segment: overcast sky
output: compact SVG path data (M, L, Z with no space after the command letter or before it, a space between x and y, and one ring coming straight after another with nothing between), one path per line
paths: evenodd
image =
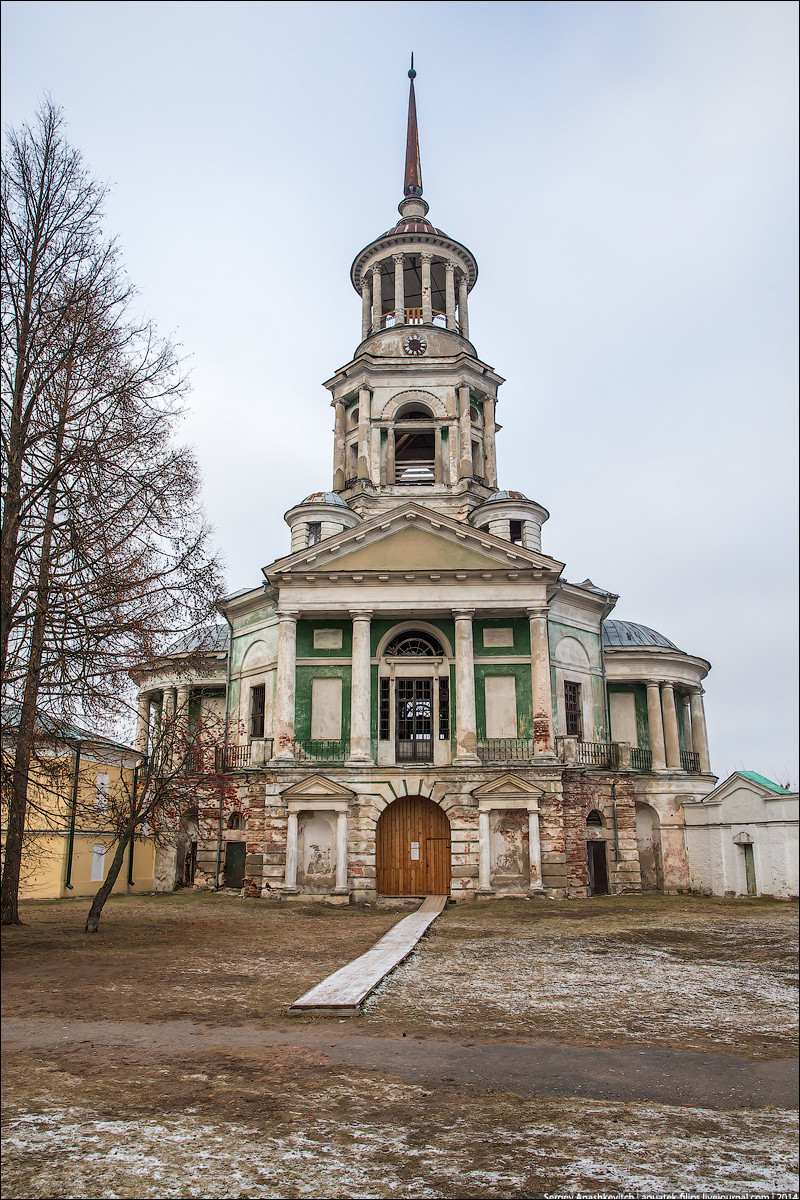
M498 407L500 485L521 490L550 509L542 548L564 562L570 581L591 580L621 595L614 616L648 624L713 664L706 695L713 767L722 777L741 767L797 784L796 571L796 4L783 2L639 3L38 3L4 2L2 99L5 125L29 119L46 91L64 108L71 140L112 190L106 209L145 314L182 344L194 384L184 429L202 464L207 510L227 560L229 590L259 583L261 566L289 550L282 514L307 493L331 486L332 411L321 383L350 358L360 336L360 304L347 275L357 251L396 221L402 190L408 57L415 50L424 190L434 222L476 253L481 273L471 298L470 329L479 355L507 378Z

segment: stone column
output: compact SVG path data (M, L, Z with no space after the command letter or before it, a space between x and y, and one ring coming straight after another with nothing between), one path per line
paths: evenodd
M431 272L432 254L427 252L422 252L420 256L421 260L421 288L422 320L423 324L431 324L433 319L432 306L431 283Z
M394 306L395 326L405 325L404 271L404 256L401 252L392 256L394 264L394 289L395 295Z
M529 860L530 876L529 891L538 893L542 891L541 852L539 810L537 806L528 810L529 840Z
M358 449L357 475L358 479L368 479L370 475L369 470L370 448L369 442L370 428L370 393L369 389L362 387L359 391Z
M479 883L478 890L479 894L492 893L491 882L491 856L490 833L490 815L488 811L480 810L478 815L479 837Z
M665 747L659 684L655 682L646 682L649 735L653 771L662 771L666 769Z
M149 695L140 695L137 704L137 717L135 741L135 749L146 756L149 748L149 730L151 706L151 699Z
M706 722L702 697L703 693L702 688L690 693L692 731L694 748L699 757L700 771L705 774L711 772Z
M377 331L383 327L382 310L382 284L380 267L376 265L372 269L372 332Z
M344 401L338 400L334 404L335 416L334 439L334 457L333 490L337 492L343 489L346 481L345 458L346 447L345 442L345 419L346 415Z
M355 763L372 764L373 760L371 755L370 636L371 610L351 611L352 623L352 649L350 735L351 743L349 761Z
M455 310L455 268L453 263L447 262L445 266L446 326L448 330L456 330L457 326Z
M467 299L468 293L467 279L465 275L460 273L458 283L458 314L460 329L462 334L465 338L469 338L469 328Z
M434 430L435 447L434 462L434 482L439 485L443 483L442 438L441 426L437 425Z
M297 612L284 611L279 613L279 632L275 708L275 720L274 759L280 761L294 761L296 669L296 632Z
M534 753L535 757L552 757L554 753L551 680L547 616L549 608L545 607L528 610L531 647Z
M690 752L694 752L694 746L691 715L691 706L690 697L687 693L681 696L681 717L683 729L685 745Z
M335 893L346 895L349 891L347 865L348 833L348 819L346 811L338 811L337 816L336 843L336 878Z
M470 412L470 392L468 386L463 385L458 388L459 410L459 478L473 478L471 425Z
M189 729L189 706L191 694L191 685L183 684L178 686L177 692L175 721L176 731L179 736L179 753L184 752L188 743Z
M387 428L387 435L385 461L385 483L388 485L393 485L395 481L395 432L393 427Z
M455 628L455 675L456 697L456 754L453 760L454 765L481 765L477 753L477 741L472 620L475 610L454 610Z
M285 875L283 892L294 893L300 891L296 884L298 857L298 813L289 811L287 821L287 835L286 852Z
M661 688L661 695L667 768L679 770L681 766L679 733L677 713L673 685L669 683L662 683Z
M486 485L490 487L497 487L496 447L495 442L495 399L490 397L485 397L483 403L484 431L484 476Z
M367 338L371 330L371 289L370 282L367 278L363 278L361 287L362 305L362 341Z

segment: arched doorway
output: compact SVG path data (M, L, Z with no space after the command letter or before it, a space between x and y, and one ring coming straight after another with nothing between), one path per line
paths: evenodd
M391 896L448 895L450 890L451 866L450 828L447 816L437 804L421 796L410 796L397 799L386 808L377 822L376 836L377 890L379 894Z
M635 806L636 814L636 829L640 866L642 892L663 892L663 868L659 818L655 808L645 803L637 802Z

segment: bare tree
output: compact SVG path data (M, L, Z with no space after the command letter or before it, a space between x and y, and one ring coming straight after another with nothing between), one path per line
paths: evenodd
M171 719L165 719L153 730L149 756L144 759L130 781L123 772L116 787L109 795L105 823L115 834L116 848L106 877L93 900L86 920L85 933L98 932L101 913L123 866L126 850L136 836L152 837L160 849L174 846L180 834L182 818L189 809L196 809L201 823L215 818L221 823L226 811L232 811L239 806L238 793L220 758L225 734L225 719L209 715L190 727L187 711L178 709Z
M173 442L185 385L173 346L157 338L150 324L131 318L132 293L113 242L104 239L101 226L102 187L89 177L78 152L67 144L60 111L48 101L33 124L9 135L2 180L2 447L3 483L0 637L3 700L16 706L13 752L2 758L2 782L8 817L0 915L3 924L18 923L18 885L30 766L38 714L78 713L97 722L118 713L128 687L127 668L150 657L170 639L204 621L219 590L219 565L208 547L209 533L199 506L199 474L192 453Z

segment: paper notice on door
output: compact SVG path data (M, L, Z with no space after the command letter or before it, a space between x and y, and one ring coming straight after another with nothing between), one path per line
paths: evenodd
M419 842L411 842L411 860L415 861L420 859Z

